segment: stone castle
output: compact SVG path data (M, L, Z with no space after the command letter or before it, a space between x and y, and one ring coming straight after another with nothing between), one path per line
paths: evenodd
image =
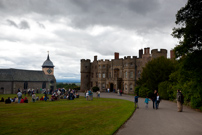
M81 77L81 85L80 90L83 91L88 90L95 86L99 87L100 91L104 91L109 88L111 92L115 89L116 92L118 89L123 90L123 92L128 94L130 93L134 93L134 87L136 86L136 82L141 76L142 71L144 66L150 61L154 58L160 57L162 56L167 58L167 50L161 48L159 52L158 49L152 49L150 54L150 48L144 48L144 54L142 49L139 50L139 58L136 57L138 56L132 56L134 57L128 56L123 58L119 58L119 53L115 52L114 55L114 59L110 60L105 59L107 60L100 59L102 60L97 60L97 56L94 56L94 60L92 63L88 58L87 60L83 59L81 59L81 71L80 69ZM173 55L173 53L171 50L171 55Z

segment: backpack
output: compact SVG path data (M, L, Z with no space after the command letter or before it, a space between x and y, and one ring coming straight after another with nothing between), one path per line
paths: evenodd
M181 103L181 93L177 93L177 101L180 101Z

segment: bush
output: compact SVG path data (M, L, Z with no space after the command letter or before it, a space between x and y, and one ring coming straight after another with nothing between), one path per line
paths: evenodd
M199 97L192 97L191 100L191 107L195 108L199 108L202 107L202 99Z
M93 92L95 92L99 91L99 87L95 86L92 88Z
M141 87L140 86L136 86L135 89L135 95L136 93L139 97L139 90Z
M169 95L168 92L170 83L167 81L163 81L165 82L161 82L158 86L158 90L159 96L163 99L169 100L167 99L169 99ZM170 91L169 90L169 92L170 92Z
M151 97L151 96L153 92L154 91L150 90L146 87L143 87L143 86L139 88L139 96L142 97L147 97L145 96Z

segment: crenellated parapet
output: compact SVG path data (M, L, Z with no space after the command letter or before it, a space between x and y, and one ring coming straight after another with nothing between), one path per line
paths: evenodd
M153 49L151 52L152 56L152 60L153 58L157 58L162 56L166 58L167 58L167 50L165 49L160 49L160 51L157 50L159 49Z

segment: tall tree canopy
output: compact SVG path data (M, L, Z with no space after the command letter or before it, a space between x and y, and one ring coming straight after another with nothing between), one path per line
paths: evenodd
M202 49L202 0L188 0L187 4L178 11L176 15L176 19L175 23L180 26L178 28L174 28L173 31L172 35L177 38L180 39L179 45L176 47L175 48L176 57L178 57L186 55L195 51L201 51Z
M146 64L146 65L143 69L143 71L141 75L141 78L137 81L138 85L147 87L148 89L154 91L152 90L158 89L158 87L159 83L163 82L167 80L169 80L169 75L175 70L175 66L174 61L171 60L164 57L158 57L160 58L156 58Z

